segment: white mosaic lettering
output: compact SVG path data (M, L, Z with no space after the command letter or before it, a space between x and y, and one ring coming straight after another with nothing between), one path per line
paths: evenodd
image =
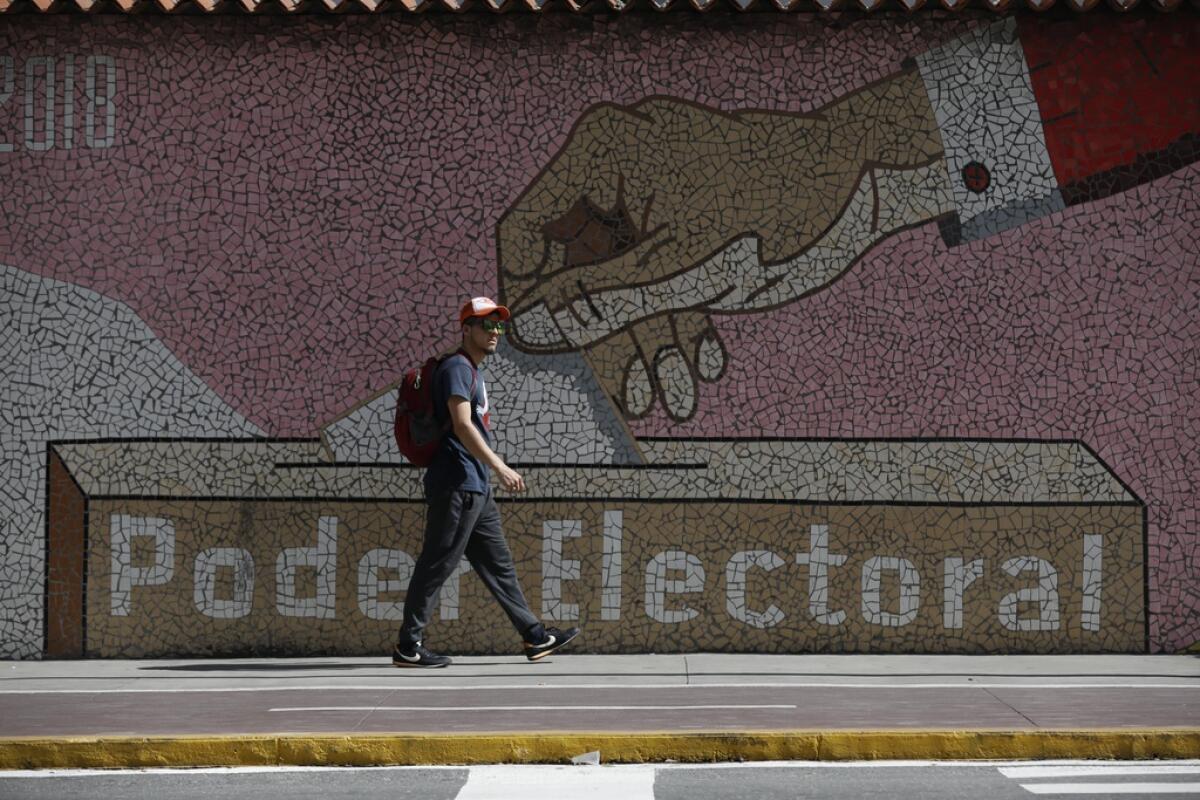
M57 143L65 150L74 150L76 127L76 55L63 55L63 81L60 105L57 79L58 65L52 56L33 56L24 61L24 93L22 121L24 147L32 151L44 152L53 149ZM116 58L105 55L87 57L84 85L86 145L94 149L108 148L114 145L117 86ZM0 56L0 108L16 94L16 78L19 68L13 56ZM13 142L0 141L0 153L14 152ZM61 133L56 125L61 110Z
M394 549L377 548L369 551L360 559L358 567L358 606L362 614L370 619L398 621L403 618L403 602L378 600L381 593L394 593L406 591L415 566L414 559L406 552ZM381 580L379 575L382 570L396 571L396 578Z
M605 621L615 621L620 619L622 592L622 562L623 512L619 510L604 511L603 532L602 579L601 604L601 619Z
M912 562L906 559L892 556L875 556L866 560L862 568L861 579L862 592L861 609L863 617L868 623L891 627L903 627L916 619L920 602L920 575ZM899 572L900 590L900 613L884 612L881 607L881 578L884 571Z
M1051 563L1041 558L1027 556L1011 558L1003 563L1002 568L1007 574L1015 577L1026 571L1037 571L1039 580L1037 587L1021 589L1002 598L999 605L999 620L1006 629L1014 631L1042 631L1059 630L1058 584L1057 572ZM1019 604L1023 602L1038 604L1039 614L1036 619L1019 619Z
M686 601L680 609L666 609L666 594L700 593L704 591L705 573L703 566L698 558L681 550L668 550L655 555L647 564L645 572L645 602L646 612L649 617L661 623L675 624L693 619L699 615L699 610L688 606ZM667 570L683 570L684 580L666 579Z
M761 612L749 610L746 601L746 574L750 566L756 566L766 571L771 571L784 565L784 560L771 551L761 550L735 552L726 565L726 607L730 616L755 628L764 629L777 626L786 616L775 604L771 604L766 610Z
M984 559L976 559L964 565L964 558L952 557L944 559L943 626L948 629L963 629L963 598L966 588L984 575Z
M154 586L166 584L174 575L175 529L170 519L113 514L110 518L111 563L111 613L115 616L129 616L131 609L131 592L133 586ZM137 537L149 537L154 539L154 567L132 567L133 539Z
M1101 627L1101 601L1102 579L1103 535L1085 534L1083 538L1083 568L1082 613L1081 626L1084 631L1099 631Z
M811 525L810 530L810 548L808 553L800 553L795 556L796 564L808 566L809 614L820 624L835 626L843 624L847 615L843 609L832 613L828 609L828 570L830 566L842 566L848 557L843 554L830 554L828 547L828 525Z
M115 122L116 68L115 60L112 56L99 55L88 57L86 64L86 92L88 103L85 115L85 141L89 147L100 149L111 147L115 140ZM96 136L96 113L98 108L103 109L104 119L103 123L104 131L103 136ZM104 68L104 90L102 94L97 93L97 67Z
M25 65L24 121L24 141L26 148L35 151L47 151L54 145L55 77L55 68L53 58L46 56L28 58ZM45 71L44 90L45 109L43 115L43 132L40 141L36 135L37 124L36 103L36 70L40 67Z
M0 56L0 70L3 76L0 80L0 107L6 104L14 92L14 59L10 56ZM13 152L13 143L4 141L0 141L0 153Z
M562 596L562 580L578 580L580 576L580 561L563 558L563 540L570 538L579 538L582 533L582 520L548 520L543 523L542 548L542 616L551 621L573 621L579 618L579 604L564 602Z
M318 521L318 538L316 547L287 548L281 551L276 561L276 608L281 615L289 617L312 617L320 619L333 619L336 615L336 558L338 527L338 518L334 516L321 516ZM297 598L295 582L297 570L301 567L315 568L317 572L316 596L307 598Z
M73 149L74 139L74 113L75 81L75 55L67 55L65 59L63 119L63 148L68 150Z
M197 555L194 562L194 604L202 615L218 619L235 619L247 616L252 612L255 574L253 558L248 551L238 548L221 547L206 549ZM234 595L232 599L216 599L216 574L220 567L233 568Z

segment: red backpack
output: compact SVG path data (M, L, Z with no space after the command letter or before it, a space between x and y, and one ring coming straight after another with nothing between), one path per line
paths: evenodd
M432 462L442 438L450 428L450 422L439 426L434 412L433 381L435 370L447 358L462 355L471 364L470 360L464 353L458 352L449 356L437 356L429 358L419 367L414 367L405 373L398 391L394 431L398 448L408 461L417 466L426 467ZM474 394L478 373L472 364L473 379L470 393Z

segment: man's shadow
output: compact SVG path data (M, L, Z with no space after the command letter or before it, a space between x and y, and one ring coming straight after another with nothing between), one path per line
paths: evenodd
M362 664L342 663L314 663L310 662L282 663L207 662L202 663L178 665L148 666L138 667L139 671L213 672L271 672L294 671L329 671L376 670L389 666L386 661ZM481 666L487 667L511 665L506 662L480 662L471 664L472 667Z

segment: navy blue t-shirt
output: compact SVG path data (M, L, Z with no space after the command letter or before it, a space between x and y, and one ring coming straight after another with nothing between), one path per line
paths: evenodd
M491 440L483 419L488 410L488 401L482 371L478 371L478 377L468 357L460 352L442 361L435 372L432 387L435 417L439 425L447 425L449 418L448 400L453 396L469 400L471 407L471 421L490 447ZM486 493L490 480L490 469L471 454L450 428L444 436L435 456L424 476L425 497L432 497L456 490Z

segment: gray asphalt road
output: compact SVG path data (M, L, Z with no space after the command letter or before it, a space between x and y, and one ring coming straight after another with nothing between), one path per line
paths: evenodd
M782 762L747 765L490 766L465 768L278 768L99 772L95 771L0 772L0 799L69 800L86 798L166 800L197 798L253 797L257 800L335 800L339 798L387 798L391 800L508 800L540 796L557 800L795 800L802 797L859 800L891 798L1018 800L1037 796L1099 798L1200 797L1200 761L1156 762L888 763L830 763Z

